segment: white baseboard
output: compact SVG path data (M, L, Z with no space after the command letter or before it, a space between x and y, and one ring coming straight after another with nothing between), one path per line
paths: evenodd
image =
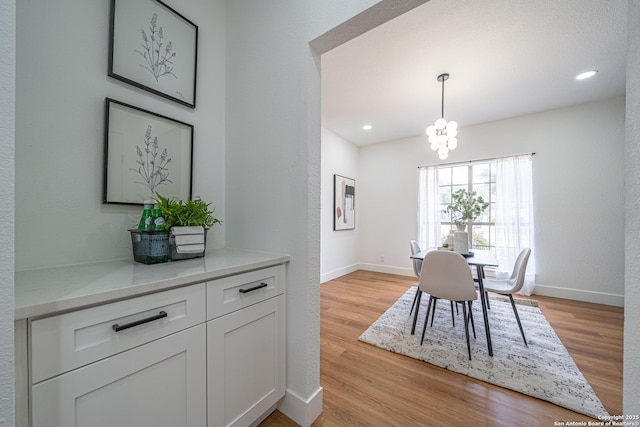
M601 292L590 291L537 284L534 291L534 295L548 296L552 297L615 306L624 307L624 295L620 295ZM413 269L386 265L369 263L360 263L344 268L344 275L359 269L369 271L413 277L414 277ZM343 274L338 274L327 280L331 280L341 276ZM343 270L336 270L337 273Z
M573 300L600 304L624 307L624 296L600 292L588 291L568 288L556 287L541 285L536 285L534 291L534 295L548 296L553 297Z
M323 389L320 386L308 399L304 399L288 389L287 390L284 398L278 406L279 411L303 427L309 427L322 412Z
M415 277L414 272L412 268L408 268L392 266L379 264L363 263L359 263L358 266L361 270L377 272L406 276Z
M321 273L320 279L320 283L324 283L328 281L332 280L345 275L356 271L360 269L358 264L355 264L348 266L329 272L325 273Z

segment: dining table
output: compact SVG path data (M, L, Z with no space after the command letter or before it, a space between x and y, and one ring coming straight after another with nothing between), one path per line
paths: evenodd
M462 254L465 258L468 264L476 268L477 281L479 290L483 314L488 350L489 355L493 357L493 352L490 332L490 328L488 316L488 305L487 296L484 290L483 280L485 267L497 267L498 263L494 252L486 250L475 250L466 254ZM416 259L423 260L427 253L439 249L433 248L429 248L412 255L410 259Z

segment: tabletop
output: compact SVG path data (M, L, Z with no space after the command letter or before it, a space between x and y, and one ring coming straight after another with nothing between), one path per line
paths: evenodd
M469 265L484 266L499 266L495 255L492 251L482 250L474 250L472 256L464 257ZM411 256L412 259L419 259L423 260L426 254L437 249L433 248L429 248Z

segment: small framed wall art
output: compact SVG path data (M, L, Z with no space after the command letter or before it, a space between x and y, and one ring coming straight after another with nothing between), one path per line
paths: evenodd
M156 192L165 197L181 200L191 199L192 183L192 160L193 126L185 123L108 98L106 98L103 203L142 205L145 200L156 199Z
M111 0L111 15L109 61L108 75L122 81L192 108L196 105L197 46L198 42L198 27L176 11L159 0Z
M355 229L355 180L335 174L334 177L334 205L333 214L334 230L348 230Z

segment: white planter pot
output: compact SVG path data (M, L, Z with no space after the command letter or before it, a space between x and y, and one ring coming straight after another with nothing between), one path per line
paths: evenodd
M199 257L203 257L206 249L206 235L208 230L205 228L200 226L196 227L171 227L169 239L170 257L171 260L177 260L194 258Z

